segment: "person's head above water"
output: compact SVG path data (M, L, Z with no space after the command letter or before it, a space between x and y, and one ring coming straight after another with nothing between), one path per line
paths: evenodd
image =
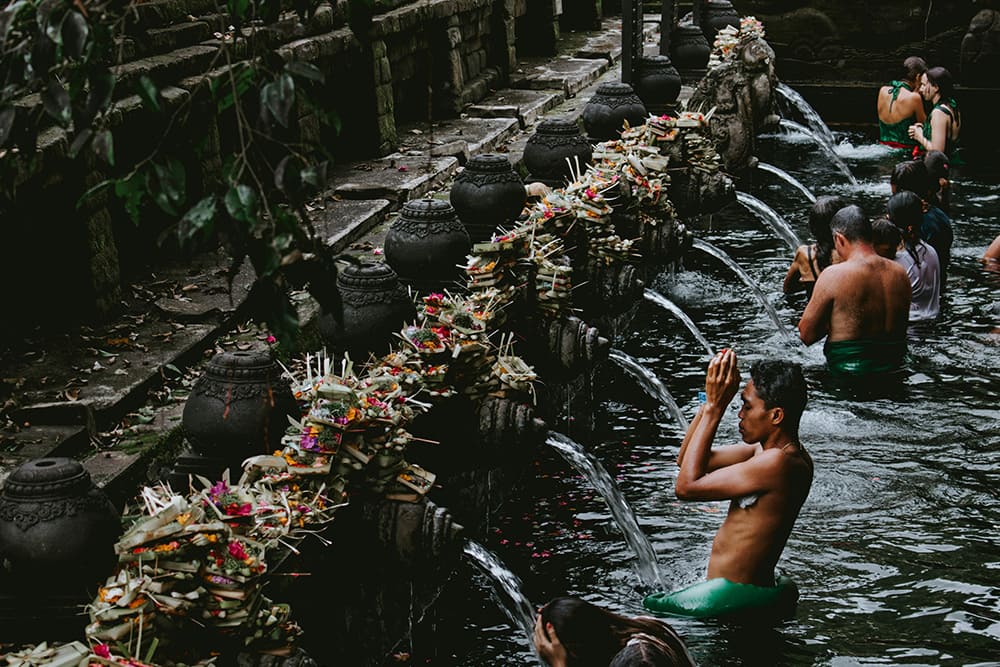
M808 398L808 390L801 366L797 363L780 360L760 360L751 365L750 376L754 391L763 403L763 407L772 413L770 418L773 423L790 435L797 437L798 429Z
M851 243L862 242L871 243L871 222L859 205L849 205L837 211L831 219L830 226L834 235L839 234L847 241Z
M891 189L893 193L905 190L912 192L922 199L927 198L930 188L930 180L927 168L922 160L909 160L895 164L890 179Z
M923 161L929 176L932 180L930 184L932 190L936 190L938 185L937 180L943 178L947 179L949 176L949 158L944 152L936 150L931 150L926 153Z
M675 653L659 639L645 634L638 634L633 636L621 650L616 654L607 667L676 667L691 664L686 660L680 661Z
M927 71L927 65L923 58L916 56L910 56L904 60L903 65L905 80L913 84L919 84L920 76Z
M809 216L809 228L816 241L817 249L817 261L820 271L831 264L831 257L834 244L830 224L830 220L837 211L847 205L845 200L837 196L822 196L817 199L810 209Z
M922 92L924 99L929 100L933 100L936 94L940 93L940 99L946 101L950 100L954 95L954 85L953 78L949 71L943 67L935 67L927 70L923 76L927 84Z
M877 254L887 259L894 259L902 238L899 228L891 221L885 217L880 217L872 222L872 244Z
M921 225L923 219L922 202L918 196L912 192L906 190L902 190L891 196L887 203L887 212L891 221L908 236L914 235Z
M655 619L642 617L633 618L616 614L576 597L564 596L554 598L540 610L538 620L541 632L548 637L550 627L566 654L566 667L606 667L615 655L635 636L640 633L656 639L674 654L676 660L673 664L685 666L693 664L681 639L668 625ZM536 639L536 645L542 657L551 661Z

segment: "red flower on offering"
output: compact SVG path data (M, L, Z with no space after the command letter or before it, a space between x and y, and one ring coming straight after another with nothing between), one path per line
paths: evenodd
M244 561L249 557L242 544L237 541L229 542L228 549L229 554L234 558L241 561Z
M97 644L92 647L92 652L96 655L102 658L107 659L111 659L110 647L106 644Z

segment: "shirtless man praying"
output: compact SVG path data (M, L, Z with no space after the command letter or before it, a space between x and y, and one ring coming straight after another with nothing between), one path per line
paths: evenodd
M799 423L808 397L802 370L797 364L774 360L758 362L751 367L749 380L741 395L742 405L739 414L739 430L744 444L715 448L711 447L724 413L740 387L740 376L734 351L724 350L711 359L706 376L706 399L687 432L678 457L680 469L675 488L678 499L693 501L730 500L728 515L713 541L707 576L709 580L674 593L650 595L644 602L648 609L665 613L699 616L722 615L775 604L785 592L796 598L794 586L776 581L774 569L812 484L813 466L811 458L799 440Z

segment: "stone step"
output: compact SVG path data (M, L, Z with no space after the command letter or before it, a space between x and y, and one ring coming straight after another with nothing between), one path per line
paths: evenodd
M501 151L504 147L520 130L519 122L513 118L461 118L436 121L431 124L423 123L406 125L400 128L398 150L400 154L411 156L418 153L434 157L441 156L449 156L457 158L462 165L469 157L476 154Z
M540 91L525 89L508 89L496 91L478 103L468 107L464 110L468 115L483 118L516 118L522 130L537 123L540 117L564 101L566 96L560 91Z
M334 168L331 180L332 188L335 194L346 199L364 200L387 199L393 209L401 207L404 202L421 196L440 186L455 173L459 165L459 159L452 157L411 156L395 154L380 159L349 165L340 165Z
M603 59L578 58L567 56L562 56L541 62L527 64L511 75L511 86L515 88L526 88L536 90L559 90L570 98L592 83L609 69L610 65L608 61Z
M343 252L353 243L366 234L375 226L384 222L391 208L391 202L386 199L364 200L348 200L327 196L319 209L314 210L313 224L318 234L326 240L326 244L335 253Z
M76 457L83 453L90 444L89 432L82 426L48 425L37 425L31 424L12 434L0 437L0 486L12 470L21 464L33 459L55 456L63 456Z
M13 414L18 422L80 426L93 433L111 426L127 413L145 401L149 390L160 385L166 373L176 373L168 367L180 369L197 359L214 338L233 325L257 277L249 264L245 264L233 281L231 293L225 273L227 264L224 255L210 253L163 269L149 280L132 286L133 300L144 302L151 312L59 341L38 342L44 354L24 356L5 370L10 376L24 379L23 403Z

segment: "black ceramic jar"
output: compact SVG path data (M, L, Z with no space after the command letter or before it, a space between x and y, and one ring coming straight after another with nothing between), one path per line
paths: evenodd
M584 126L591 140L604 141L618 138L626 121L631 126L641 125L646 122L647 112L641 100L629 84L621 82L611 82L600 85L595 93L584 107L582 115Z
M0 495L0 642L70 641L82 637L89 620L83 609L112 572L117 561L114 545L122 531L119 514L103 492L96 487L89 474L77 460L53 457L28 461L11 472Z
M342 312L338 314L322 311L319 322L321 334L327 344L335 350L348 352L352 359L364 361L371 352L380 355L388 351L392 341L396 340L393 334L401 329L404 323L413 320L416 315L413 300L400 282L394 270L386 263L363 263L350 265L338 273L337 286L342 302Z
M401 282L421 292L439 291L451 286L463 276L461 267L470 250L471 242L465 227L458 218L453 206L446 201L435 199L421 199L407 202L387 233L384 245L385 260L397 274Z
M237 351L218 353L207 363L204 373L195 383L184 407L182 425L186 438L199 455L222 461L222 467L231 467L238 474L240 464L246 457L269 453L277 449L288 423L287 416L298 417L298 408L287 381L281 377L281 370L268 351ZM220 468L215 475L205 475L212 479L222 473Z
M507 156L502 154L480 154L470 158L462 172L457 176L450 191L450 202L467 230L472 243L489 240L498 226L509 225L520 215L527 201L527 197L523 181L514 170Z
M673 64L681 70L691 70L704 69L707 65L711 50L710 46L702 30L698 25L690 24L680 24L675 28L670 44L670 54Z
M0 496L0 556L8 562L11 575L18 581L43 592L57 582L78 581L95 589L113 569L116 559L113 546L121 531L118 513L103 492L96 487L89 474L78 461L70 458L53 457L32 460L19 466L8 476Z
M585 170L592 159L592 145L582 134L577 119L568 117L555 117L541 121L535 131L526 143L523 155L524 164L529 170L529 182L540 181L553 188L564 187L567 183L576 180L576 169Z
M701 28L709 44L713 44L718 31L727 26L733 26L738 30L740 26L740 18L730 0L708 0L704 4L702 10Z
M639 59L636 86L636 91L649 113L660 114L668 112L679 96L682 84L679 73L668 56L658 55Z

